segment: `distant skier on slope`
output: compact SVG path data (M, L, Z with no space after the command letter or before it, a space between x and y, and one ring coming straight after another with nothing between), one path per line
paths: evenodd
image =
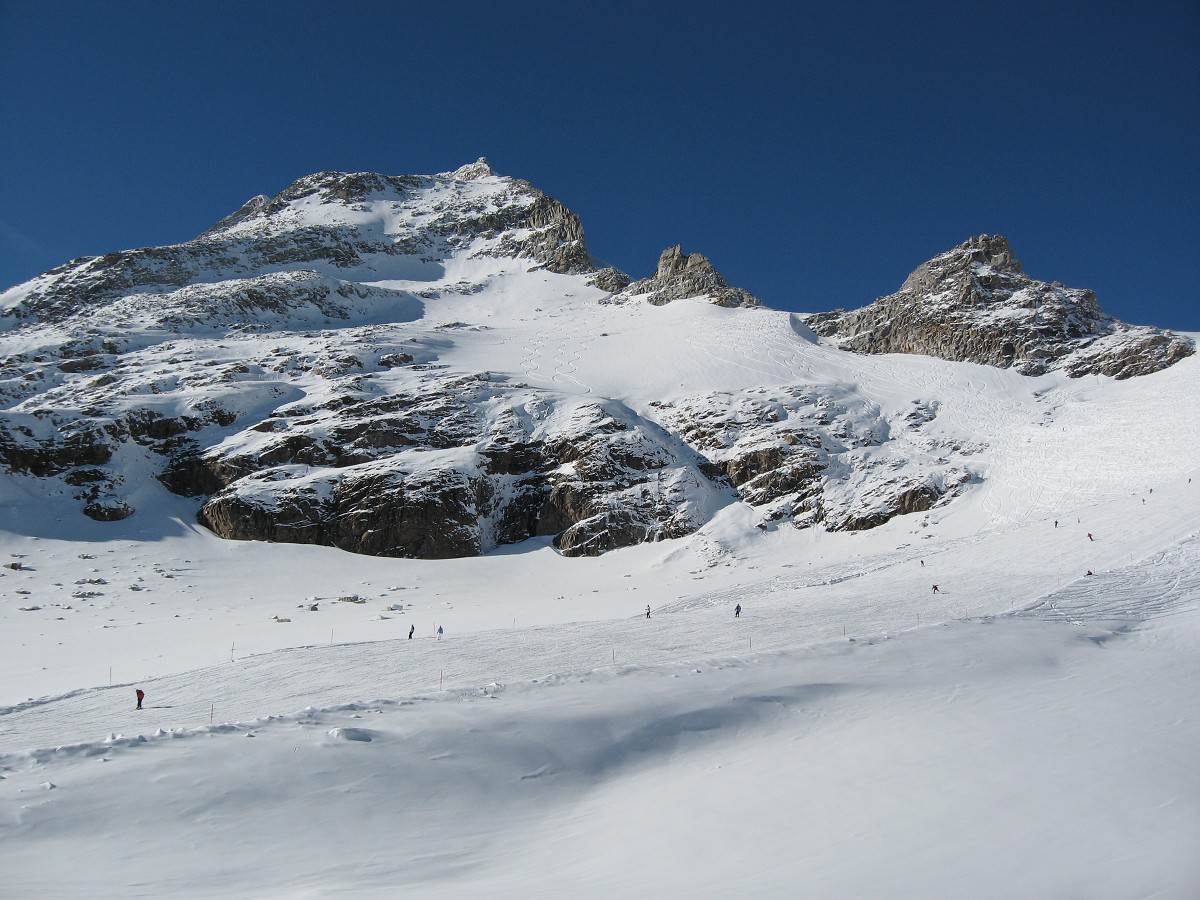
M935 593L940 593L940 590L938 584L933 584L932 587L932 592Z
M651 617L651 609L649 605L647 605L646 608L645 617L648 619L652 618Z
M410 630L408 635L408 639L412 639L414 635L415 631L415 624L410 624Z
M740 603L735 606L735 618L740 618L741 608L742 610Z
M443 626L439 625L436 632L438 641L442 640L443 630Z
M143 702L145 695L144 691L140 688L135 690L136 702L136 709L141 710L143 707Z
M1087 537L1089 541L1094 541L1094 539L1092 533L1087 533Z

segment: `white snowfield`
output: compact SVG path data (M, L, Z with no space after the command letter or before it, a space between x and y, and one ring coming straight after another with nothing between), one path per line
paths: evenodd
M1200 895L1200 370L1196 357L1141 379L1037 377L919 357L859 357L819 344L788 314L681 301L662 307L597 305L589 294L535 318L527 277L518 298L497 282L483 294L428 303L424 316L459 323L438 360L466 372L490 370L540 389L620 401L636 409L697 394L801 384L841 385L894 417L917 401L937 407L941 438L969 447L976 480L953 502L864 532L835 534L762 523L754 508L731 503L694 536L583 559L562 559L543 541L454 561L372 559L319 547L222 542L193 524L195 504L147 486L133 518L110 524L58 517L29 478L0 481L0 561L17 567L0 569L0 895L18 897L991 897L1188 898Z

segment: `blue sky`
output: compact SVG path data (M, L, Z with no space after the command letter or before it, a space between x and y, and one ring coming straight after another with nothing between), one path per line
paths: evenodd
M557 2L71 2L4 0L0 7L0 284L8 286L73 257L190 239L255 194L274 194L305 174L328 169L396 174L446 171L485 155L498 172L527 179L581 215L592 253L638 277L649 274L667 244L708 255L731 283L747 288L775 308L809 311L858 306L895 290L913 267L977 233L1005 233L1031 276L1095 290L1104 309L1134 323L1200 330L1200 2L897 3Z

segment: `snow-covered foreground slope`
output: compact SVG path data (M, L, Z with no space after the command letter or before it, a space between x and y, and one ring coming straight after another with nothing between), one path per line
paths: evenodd
M421 694L387 694L389 669L484 662L531 652L549 662L581 629L547 629L520 637L485 633L432 644L354 645L286 654L288 678L317 685L372 676L378 700L360 686L359 700L228 724L150 730L154 724L201 717L192 695L219 679L229 704L249 709L275 697L282 668L271 658L151 684L151 708L118 735L3 756L3 858L7 884L21 895L130 896L332 896L343 892L416 896L981 896L1187 897L1200 882L1200 779L1194 764L1199 735L1195 661L1200 642L1197 576L1177 578L1200 570L1200 547L1191 539L1175 553L1112 574L1086 598L1070 589L1027 615L967 621L786 650L733 654L655 665L631 663ZM653 660L674 653L675 632L690 616L665 614L603 629L622 654ZM749 603L743 619L708 617L711 644L766 631ZM1097 605L1121 616L1138 607L1151 611L1131 634L1090 617ZM40 709L66 734L82 697Z
M921 400L939 408L931 438L964 447L982 479L952 504L851 534L763 523L756 508L732 502L692 537L569 560L536 541L478 558L438 561L364 558L323 547L220 541L191 523L195 505L147 483L135 516L117 523L63 518L20 476L0 482L0 559L20 567L0 569L0 873L14 896L295 896L352 893L416 896L1194 896L1200 886L1200 775L1200 415L1195 358L1141 379L1038 377L931 359L851 356L798 337L786 314L669 306L654 312L686 319L686 329L621 329L622 317L554 319L537 347L498 341L531 381L541 373L564 390L621 396L632 407L684 395L668 371L716 393L787 379L853 386L890 416ZM461 329L442 357L468 372L486 348ZM671 356L634 381L618 363L655 350ZM133 710L133 687L147 691L146 710Z

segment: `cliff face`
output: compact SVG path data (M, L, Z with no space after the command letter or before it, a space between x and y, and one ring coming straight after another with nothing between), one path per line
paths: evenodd
M839 347L861 353L913 353L1014 369L1030 376L1060 369L1073 376L1096 374L1125 378L1157 371L1195 352L1191 340L1160 329L1128 325L1102 313L1093 292L1034 280L1024 274L1005 237L982 235L936 257L914 270L897 292L855 311L840 310L808 316L806 322L816 333L835 339Z

